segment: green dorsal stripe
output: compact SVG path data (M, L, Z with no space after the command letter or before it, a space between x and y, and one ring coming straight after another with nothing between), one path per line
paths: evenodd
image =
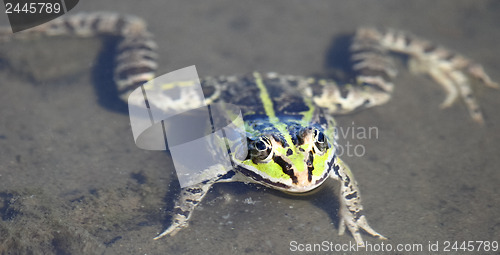
M265 112L268 117L270 122L274 123L278 122L274 109L274 106L266 87L263 82L260 73L254 71L253 75L255 80L255 82L260 91L260 98L264 107Z
M282 155L285 155L288 148L291 148L295 153L289 158L296 171L301 172L305 170L303 158L293 143L292 139L290 135L286 123L280 122L274 110L274 105L272 100L264 83L260 74L256 72L253 73L255 82L260 91L260 98L262 103L264 107L264 110L269 119L269 122L279 131L286 141L287 145L282 151L276 151ZM284 173L288 175L285 168L281 165L280 165L274 160L277 168L262 168L262 170L271 176L277 178L282 178L285 176L280 176ZM312 116L312 112L305 114Z

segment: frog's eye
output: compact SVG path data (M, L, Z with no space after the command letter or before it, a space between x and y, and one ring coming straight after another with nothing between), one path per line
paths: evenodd
M267 149L267 146L265 142L264 144L264 142L260 140L255 143L255 148L259 151L263 151Z
M272 146L270 140L266 136L262 136L257 139L250 142L249 152L249 156L251 157L253 161L258 162L267 162L271 160L272 154Z
M315 152L320 154L325 152L329 147L326 137L323 132L320 131L316 129L313 131L314 139L314 148Z

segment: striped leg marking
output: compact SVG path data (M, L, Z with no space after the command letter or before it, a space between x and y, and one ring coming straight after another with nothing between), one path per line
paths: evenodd
M363 207L361 203L361 196L355 180L348 166L342 161L338 159L331 172L330 177L341 182L340 195L340 207L339 214L340 218L339 227L339 235L343 235L346 227L348 228L359 246L364 246L363 238L360 233L360 228L369 234L383 240L387 239L372 228L371 228L363 212Z
M176 200L175 206L173 212L172 222L170 226L160 234L153 239L156 240L168 235L173 236L180 230L188 226L188 222L192 215L194 211L196 206L200 203L211 187L215 181L210 181L208 182L199 184L188 187L182 189L178 200Z
M93 13L80 13L73 15L64 15L52 21L18 33L13 35L9 28L0 27L0 41L9 41L15 39L21 39L26 40L44 36L70 36L83 37L112 36L120 39L117 49L116 54L114 73L114 80L116 84L122 100L126 102L129 94L136 88L155 77L155 73L157 69L157 55L156 51L157 47L152 35L148 31L145 22L138 17L113 13L99 12Z
M359 28L356 33L350 46L352 69L354 73L355 84L339 84L332 80L316 80L311 77L308 81L311 90L305 92L311 96L316 104L327 109L332 114L346 114L358 110L384 104L390 99L393 89L392 79L397 75L397 71L388 53L393 52L402 53L410 56L409 67L413 73L426 74L443 87L447 95L441 106L443 108L450 107L460 96L465 103L471 117L478 123L485 122L476 98L474 97L469 77L474 77L487 86L493 88L499 88L498 84L487 75L482 66L463 56L406 33L390 30L383 32L369 28Z
M333 80L321 80L309 79L310 94L316 104L328 110L330 114L347 114L359 110L368 108L386 103L390 99L394 86L391 80L396 76L397 71L393 62L389 55L387 49L383 47L377 39L372 36L358 33L354 38L350 48L352 69L354 73L355 84L341 84L337 83Z
M493 88L499 88L499 85L491 80L482 67L482 66L463 56L453 52L443 47L435 45L427 41L400 31L389 30L385 32L380 32L374 29L368 28L362 28L357 31L356 38L371 38L371 40L378 41L381 47L387 50L405 54L410 57L409 67L411 71L415 73L428 75L444 88L446 95L445 99L441 105L442 109L451 106L457 99L460 96L465 103L471 117L480 124L484 123L484 119L476 99L473 95L469 77L473 77L477 79L487 86Z

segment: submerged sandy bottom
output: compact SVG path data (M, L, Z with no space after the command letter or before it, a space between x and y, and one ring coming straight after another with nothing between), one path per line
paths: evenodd
M76 254L147 254L170 253L198 254L263 253L293 253L294 244L313 244L325 241L337 244L347 244L354 239L349 235L337 236L337 201L333 193L337 186L330 182L317 193L304 197L295 197L255 186L240 184L221 184L214 187L195 213L190 226L175 236L156 241L151 239L169 223L165 208L170 208L179 189L169 156L164 152L138 150L133 141L126 112L119 101L112 101L112 90L99 86L110 86L111 62L105 57L100 57L98 40L51 39L44 42L2 44L1 52L14 51L8 55L10 65L4 65L0 77L0 252ZM500 92L478 86L476 92L487 119L483 127L471 122L462 103L444 111L437 108L445 96L439 87L426 77L414 77L402 68L393 98L387 105L336 119L341 127L358 133L364 128L377 128L378 134L370 138L350 137L349 143L365 150L362 156L345 157L359 182L368 219L376 230L391 238L383 243L395 249L398 244L418 244L428 253L429 244L438 244L442 253L446 241L500 241L499 156ZM500 56L497 52L500 41L499 18L500 4L495 1L363 1L294 1L233 3L229 1L172 2L154 1L138 7L136 1L120 1L119 7L108 1L84 2L74 10L105 10L135 14L146 19L160 46L160 74L194 64L201 76L245 73L255 70L304 75L322 73L333 68L343 54L337 54L343 43L342 36L361 25L404 29L458 51L482 63L495 80L499 81ZM373 245L382 243L364 234L364 239Z

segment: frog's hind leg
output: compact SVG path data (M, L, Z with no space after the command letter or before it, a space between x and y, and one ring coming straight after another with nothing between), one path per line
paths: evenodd
M357 33L354 37L350 48L351 54L352 69L355 79L353 83L344 84L335 82L334 80L317 80L309 77L306 87L311 89L304 91L309 94L317 105L325 109L332 114L347 114L351 112L384 104L391 98L394 86L391 80L396 76L397 71L387 49L382 46L376 36L367 31L366 33Z
M355 86L365 93L365 107L370 107L386 103L391 97L394 87L392 80L397 74L397 70L392 59L389 55L387 49L383 47L377 39L370 33L363 34L358 32L354 37L350 48L352 69L356 80Z
M72 15L64 15L51 21L18 33L12 34L11 30L7 27L0 27L0 42L15 40L29 40L41 37L55 36L92 37L103 36L116 38L120 41L117 46L115 57L114 79L121 99L126 102L130 93L135 89L144 83L154 78L157 67L157 46L151 34L147 29L146 23L141 19L135 16L104 12L92 12L88 13L79 13Z
M443 87L446 93L446 97L441 106L443 108L451 106L460 96L464 101L471 116L477 123L483 123L483 117L478 103L473 94L468 75L476 78L486 85L493 88L498 88L498 84L492 81L490 77L486 74L482 66L463 56L440 46L437 46L427 41L408 34L403 32L390 30L383 32L368 28L362 28L357 31L356 38L370 38L379 42L380 46L387 50L405 54L410 57L409 66L410 70L415 73L427 74Z

